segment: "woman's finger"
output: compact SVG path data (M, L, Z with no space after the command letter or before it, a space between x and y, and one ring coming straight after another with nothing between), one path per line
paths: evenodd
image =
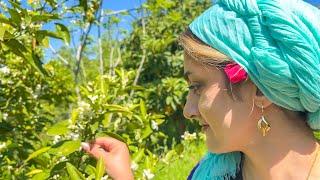
M89 143L83 142L81 142L81 148L85 151L87 152L90 151L90 147Z
M115 148L116 147L126 147L126 144L121 141L118 140L114 138L108 137L99 137L101 138L97 138L94 142L94 144L100 145L103 148L108 152L109 152Z
M86 152L88 153L97 159L99 159L101 157L106 157L107 153L106 152L100 145L95 144Z

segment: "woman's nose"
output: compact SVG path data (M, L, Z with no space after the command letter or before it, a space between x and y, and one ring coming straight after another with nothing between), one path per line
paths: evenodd
M198 102L191 98L187 97L187 100L183 110L183 114L185 118L189 119L193 119L199 116L198 103Z

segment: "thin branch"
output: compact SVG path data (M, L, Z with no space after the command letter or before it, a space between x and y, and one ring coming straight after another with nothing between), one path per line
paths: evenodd
M103 21L103 15L104 13L102 9L101 8L99 20L98 33L98 39L99 53L100 69L100 75L102 76L104 74L104 70L103 55L102 47L101 34L101 24Z
M115 69L122 60L121 51L119 47L117 53L118 51L118 58L115 64L114 63L114 67Z
M104 14L105 18L107 16L112 16L127 12L136 11L140 9L141 8L133 8L131 9L126 9L112 12Z
M110 76L113 76L114 75L113 70L113 58L114 48L111 43L111 51L109 55L109 72Z
M137 85L140 75L141 71L142 71L143 65L145 61L146 57L146 50L143 44L143 42L141 42L142 55L140 64L139 65L136 76L133 83L134 86ZM142 17L141 15L142 19L141 18L142 22L142 28L143 32L142 39L143 41L146 35L145 25L144 8L142 10ZM130 94L131 96L134 92L134 91L133 89Z
M57 56L63 63L69 67L70 67L70 66L69 62L58 53L51 45L50 43L49 46L49 47L54 54L57 55Z
M75 77L75 81L77 85L78 82L78 76L80 69L81 62L83 54L84 48L86 44L86 41L87 39L92 26L92 23L88 23L86 28L85 29L83 33L81 44L79 46L77 50L76 57L76 62Z
M76 63L75 76L75 80L76 84L78 83L79 79L78 80L78 75L80 70L81 62L84 49L86 45L86 42L88 38L90 31L94 22L94 21L90 22L89 23L83 32L82 40L80 45L77 50L76 59ZM99 9L103 7L102 6L103 1L101 0L99 5ZM99 10L98 9L95 13L95 17L97 18Z

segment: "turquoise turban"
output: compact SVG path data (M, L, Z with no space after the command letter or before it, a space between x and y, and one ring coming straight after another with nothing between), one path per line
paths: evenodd
M315 130L320 130L320 13L319 9L301 0L219 0L211 7L192 22L189 26L190 30L200 39L207 44L228 56L245 69L251 79L263 93L267 97L274 103L289 110L307 112L308 117L307 121L310 127ZM210 153L205 156L196 170L193 179L221 179L234 176L239 167L240 153L234 152L235 153L218 154Z

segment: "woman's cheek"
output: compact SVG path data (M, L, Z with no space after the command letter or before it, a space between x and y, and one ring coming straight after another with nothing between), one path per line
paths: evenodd
M212 104L212 98L207 95L206 93L202 93L200 96L198 105L199 111L203 119L207 121L210 120L206 118L210 118L210 113L212 113L212 108L211 110Z

